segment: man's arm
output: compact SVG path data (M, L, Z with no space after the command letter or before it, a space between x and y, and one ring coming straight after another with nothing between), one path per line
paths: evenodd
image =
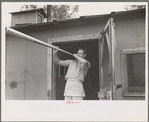
M82 63L84 64L84 68L90 68L90 63L85 59L80 57L76 54L74 54L72 55Z
M60 60L57 55L58 49L54 51L54 62L57 64L64 66L69 66L69 63L66 61Z

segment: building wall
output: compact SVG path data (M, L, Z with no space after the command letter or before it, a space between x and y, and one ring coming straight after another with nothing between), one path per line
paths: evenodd
M115 81L117 85L120 84L121 84L121 76L120 57L120 51L123 49L136 48L141 47L145 47L145 19L144 14L133 14L135 15L122 16L121 14L121 17L115 17L114 20L115 25L116 41L117 46L115 52ZM54 28L53 37L57 38L60 37L67 36L71 36L87 34L98 33L102 32L102 31L108 20L108 18L104 18L106 19L99 19L79 21L80 22L71 23L67 22L67 24L63 24L62 26L58 26ZM122 94L122 88L120 88L116 90L116 99L119 100L127 100L127 99L131 100L140 99L144 100L146 98L144 97L123 97Z
M18 38L9 36L8 35L7 40L6 67L6 80L8 85L9 79L14 80L20 82L20 89L18 85L18 87L12 91L9 87L7 84L6 94L8 99L46 99L47 91L47 69L50 73L52 68L48 66L47 58L51 57L48 53L47 48L40 45L31 43L32 42L24 41L20 42ZM115 80L116 84L121 84L121 78L120 57L120 50L122 49L133 48L139 46L143 47L146 45L144 44L145 28L144 15L135 16L127 15L128 16L123 16L119 18L114 18L115 28L117 47L115 51ZM45 42L49 42L48 39L57 38L70 37L72 36L98 33L102 32L103 29L107 22L109 17L105 18L88 19L76 21L72 21L62 22L55 25L40 27L40 26L22 30L25 33L31 36L41 40ZM122 96L122 88L116 90L116 99L120 100L127 99L145 99L140 97L131 97L127 98ZM143 38L141 44L140 44L139 40L139 36ZM20 64L22 68L18 70ZM23 57L20 59L17 57ZM26 82L24 87L24 81ZM94 38L98 38L97 36ZM90 37L87 38L90 39Z
M55 38L59 37L72 36L78 35L89 34L97 33L101 34L100 33L103 29L103 28L108 20L108 18L103 18L105 19L96 19L92 20L86 19L88 20L82 20L74 22L69 22L69 21L65 23L63 23L54 27L53 36Z
M36 12L30 12L32 13L27 13L17 14L13 14L12 17L11 22L11 26L15 26L15 24L19 24L30 23L36 23Z
M140 18L133 20L121 21L114 23L116 24L115 28L116 38L117 47L115 53L115 80L117 84L121 84L121 75L120 58L120 51L123 49L136 48L141 47L145 47L145 18ZM122 94L122 89L117 89L116 94L116 99L138 99L138 97L123 97ZM144 97L140 97L139 99L144 99Z
M47 48L38 44L13 36L9 35L7 35L6 42L6 87L6 92L5 96L7 100L14 100L12 99L19 100L45 100L47 96ZM44 32L45 31L40 32L27 34L33 37L35 37L43 41L47 42L47 39L50 38L50 32ZM10 84L13 80L17 82L17 87L12 89L11 87L10 89ZM46 33L47 36L45 36L45 33Z
M6 75L5 82L5 98L8 100L14 99L18 100L22 100L24 99L25 91L24 86L25 88L25 81L26 77L25 73L26 65L26 41L21 39L15 38L12 36L7 36L6 41L6 62L5 77ZM10 86L9 86L12 81L16 81L17 83L17 88L11 89Z

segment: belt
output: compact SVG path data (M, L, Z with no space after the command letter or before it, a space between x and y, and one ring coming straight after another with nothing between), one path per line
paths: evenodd
M81 80L77 79L67 79L67 81L77 81L81 82Z

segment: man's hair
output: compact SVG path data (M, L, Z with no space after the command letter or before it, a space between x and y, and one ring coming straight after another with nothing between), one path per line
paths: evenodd
M88 53L87 52L86 48L82 47L79 47L79 50L83 50L84 54Z

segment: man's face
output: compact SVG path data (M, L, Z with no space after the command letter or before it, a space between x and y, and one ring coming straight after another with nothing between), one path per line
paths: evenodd
M84 58L86 55L85 55L83 50L78 50L77 55L80 57Z

